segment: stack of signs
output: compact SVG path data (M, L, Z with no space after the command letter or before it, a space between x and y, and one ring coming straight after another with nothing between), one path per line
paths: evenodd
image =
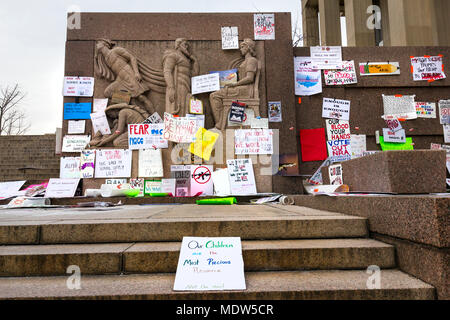
M327 119L326 122L328 139L327 143L328 153L332 158L334 162L346 161L351 159L351 147L350 145L351 139L349 122L345 120L331 119Z
M255 194L257 193L252 161L251 159L234 159L232 160L227 160L227 164L229 177L231 194L234 195L242 195Z
M114 149L112 150L97 150L96 153L97 161L96 159L95 174L95 178L126 178L131 176L132 150Z
M62 157L60 160L60 178L63 179L73 179L80 178L80 157Z
M322 79L320 70L312 67L312 59L309 57L294 57L295 86L295 95L308 96L320 93L322 92Z
M242 123L244 119L245 110L246 104L244 103L236 102L232 102L232 103L229 116L229 121L237 123Z
M191 177L190 186L190 196L210 196L214 194L214 186L212 177L213 167L212 165L190 165L190 179Z
M337 165L332 165L328 168L330 183L332 185L341 185L343 184L343 180L342 165L340 164L335 164Z
M238 74L238 70L236 69L229 69L231 70L219 71L211 71L210 74L214 73L218 73L219 74L220 88L224 88L226 84L236 83L237 82Z
M190 165L171 165L171 178L176 179L175 192L175 196L178 197L186 197L190 196L190 186L191 178L190 180L191 172Z
M82 97L92 97L94 92L94 77L64 77L63 95L67 97L67 96Z
M231 26L227 27L222 27L221 29L222 43L222 50L235 49L239 49L238 28L239 27L234 27Z
M367 63L360 63L359 65L360 71L360 75L363 76L373 76L396 75L400 75L400 70L399 63L397 62L371 62Z
M427 81L433 81L441 79L445 79L446 77L444 73L443 58L442 56L424 56L422 57L411 57L411 71L413 74L413 80L416 81L426 80Z
M203 75L192 77L192 82L191 80L192 88L192 95L194 95L207 92L211 92L220 90L220 78L218 73L213 73L211 74Z
M357 77L355 69L354 60L351 61L343 61L342 69L334 70L324 70L324 77L326 85L338 85L357 84Z
M83 178L94 178L95 162L95 150L83 150L82 152L81 150L80 169L80 177Z
M269 122L282 122L282 116L281 105L281 101L269 101L268 104L268 112Z
M244 262L243 262L241 241L239 237L215 238L183 237L173 290L178 291L195 291L218 290L246 290L244 271Z
M389 96L382 94L383 99L384 113L383 119L416 119L417 115L415 104L415 95L406 95L408 96L399 95Z
M163 169L162 156L161 149L139 149L139 154L138 177L163 177L164 173L163 174Z
M270 129L244 129L240 130L235 130L235 154L238 155L263 154L273 154L273 131Z
M16 196L19 191L20 188L24 185L26 181L11 181L9 182L0 182L0 200L2 200L10 198L14 196Z
M168 113L164 113L164 124L163 137L164 139L178 143L192 143L198 128L196 119L183 117L175 117Z
M350 101L348 100L343 100L327 98L323 98L323 103L322 116L323 118L327 118L345 120L349 120L350 110Z
M90 140L90 136L88 135L68 135L63 137L63 141L62 152L80 152L85 149L85 147L89 144Z
M254 40L275 40L275 19L274 14L254 14Z
M398 130L394 132L392 131L388 128L383 128L383 138L384 142L395 143L406 143L406 137L405 130L403 129Z
M101 132L102 135L107 135L111 134L110 128L107 117L106 116L105 111L101 111L90 114L90 116L94 132L95 135L97 132Z
M318 69L342 69L343 62L342 59L342 48L339 46L332 46L324 47L317 46L315 47L310 47L310 55L312 60L313 68Z
M128 124L129 149L134 150L143 149L147 149L154 148L152 149L168 148L168 141L163 138L164 123L159 123L157 124Z
M436 118L436 105L435 103L421 102L416 102L416 107L417 117L420 118Z

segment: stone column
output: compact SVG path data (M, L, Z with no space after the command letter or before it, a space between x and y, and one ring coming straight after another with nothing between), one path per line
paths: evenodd
M345 11L347 38L347 46L359 46L368 47L375 46L375 29L368 28L373 26L372 22L368 27L368 20L372 13L367 13L368 7L372 5L372 0L345 0Z
M340 46L341 44L340 12L340 5L339 0L318 0L319 13L320 17L320 25L321 45L332 46Z
M303 37L303 46L316 46L320 45L319 32L318 8L310 5L307 0L302 0L302 15Z

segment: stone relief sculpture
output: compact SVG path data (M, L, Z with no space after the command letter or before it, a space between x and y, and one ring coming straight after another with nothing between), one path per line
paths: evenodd
M132 124L141 123L149 117L149 113L141 107L133 105L128 105L124 103L111 105L104 110L109 119L113 120L113 124L111 130L112 134L103 136L99 131L90 143L91 146L102 147L112 142L115 147L128 148L128 124Z
M228 68L231 69L238 67L239 82L226 84L224 88L210 94L210 103L215 123L215 127L220 130L224 130L227 122L227 118L232 102L238 100L247 104L247 106L255 111L255 116L259 116L259 92L258 88L261 68L261 64L256 57L256 43L247 37L240 45L240 49L242 57L231 62Z
M173 114L177 114L184 117L188 112L190 98L192 97L191 92L191 77L195 76L199 74L199 64L197 59L190 51L189 45L186 39L182 38L175 39L175 49L166 50L163 55L162 61L164 78L166 85L166 95L165 108L166 112Z

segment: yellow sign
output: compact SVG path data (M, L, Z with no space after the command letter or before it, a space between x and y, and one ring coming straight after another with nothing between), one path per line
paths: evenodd
M220 134L212 132L200 127L197 132L195 136L195 141L191 144L189 148L189 152L190 152L197 156L209 161L211 153L218 138Z

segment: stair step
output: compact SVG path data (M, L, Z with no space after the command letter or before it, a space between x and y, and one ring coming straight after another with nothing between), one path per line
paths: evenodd
M0 246L0 276L36 276L65 275L68 266L73 265L79 266L83 274L155 273L176 272L181 242L156 242L149 243L58 245L4 246ZM318 239L314 240L242 241L244 263L246 271L281 270L336 269L365 269L370 265L376 265L382 268L391 268L395 267L394 247L375 240L367 239Z
M68 275L55 277L11 278L0 278L0 299L138 299L252 299L256 300L271 299L371 299L385 299L389 300L400 299L434 299L435 291L433 287L398 270L381 270L381 289L367 289L367 282L370 275L363 270L320 270L314 271L256 272L246 272L246 283L247 289L242 291L219 291L185 292L173 291L175 274L156 274L81 276L81 290L69 289L67 285Z

